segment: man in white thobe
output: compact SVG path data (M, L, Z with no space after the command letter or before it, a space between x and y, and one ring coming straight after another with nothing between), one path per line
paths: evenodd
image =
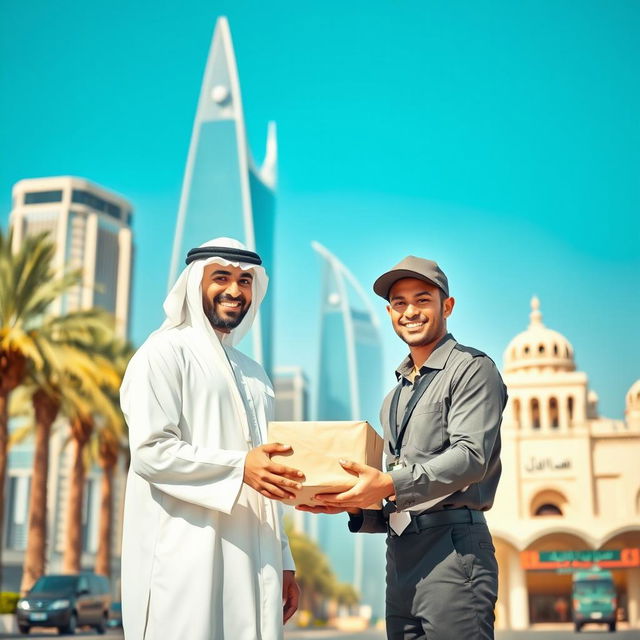
M263 367L233 347L248 332L266 292L268 279L258 256L233 239L219 237L189 252L186 267L164 302L166 321L141 346L128 365L121 391L121 404L129 429L131 461L126 490L122 560L123 624L127 640L277 640L283 638L283 624L296 610L299 591L294 578L294 565L283 526L280 500L300 488L301 472L271 462L269 454L289 449L284 445L265 445L267 421L273 418L274 392Z

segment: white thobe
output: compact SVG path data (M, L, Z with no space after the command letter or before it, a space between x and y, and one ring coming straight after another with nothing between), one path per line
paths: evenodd
M282 570L295 569L282 523L281 504L265 498L243 482L244 464L248 450L266 440L266 426L274 410L274 390L261 366L232 347L224 347L231 367L222 367L210 343L197 328L182 326L153 334L132 357L123 382L120 401L129 427L131 465L127 482L122 557L122 594L124 631L127 640L276 640L283 637L282 612Z

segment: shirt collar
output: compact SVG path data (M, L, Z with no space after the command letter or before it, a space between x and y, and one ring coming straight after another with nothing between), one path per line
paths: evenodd
M425 362L420 368L419 372L420 376L426 369L444 369L448 359L457 342L451 333L447 333L438 343L434 350ZM409 354L400 364L397 368L395 373L398 380L404 377L411 382L410 375L414 368L413 360Z

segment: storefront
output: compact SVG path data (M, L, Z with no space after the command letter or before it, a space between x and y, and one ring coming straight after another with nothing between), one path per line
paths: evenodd
M627 392L624 422L599 416L596 393L590 390L586 373L576 371L573 348L564 336L544 326L538 300L533 298L529 328L511 340L504 355L504 379L510 393L502 429L503 451L503 474L494 506L488 514L500 571L500 592L496 609L497 627L503 629L523 629L539 623L572 622L572 582L575 571L596 567L612 572L618 619L640 629L640 477L637 470L640 457L640 380Z

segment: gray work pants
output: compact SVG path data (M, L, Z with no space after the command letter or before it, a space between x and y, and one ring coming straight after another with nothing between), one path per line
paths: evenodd
M387 636L389 640L494 640L494 613L498 584L498 570L492 538L486 524L471 524L450 524L428 528L418 532L406 531L400 536L389 535L387 539L387 579L386 612Z

